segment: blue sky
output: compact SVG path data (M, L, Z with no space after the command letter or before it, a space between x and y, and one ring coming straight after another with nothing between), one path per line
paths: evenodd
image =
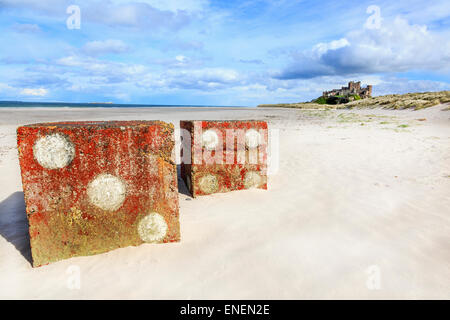
M153 0L95 0L91 1L63 0L0 0L0 100L87 102L110 101L120 103L209 105L243 105L252 106L263 103L308 101L320 95L322 91L342 86L351 80L361 80L363 84L373 84L375 95L423 91L450 90L450 1L313 1L275 0L271 1ZM72 14L66 10L71 4L80 8L80 29L69 29L66 22Z

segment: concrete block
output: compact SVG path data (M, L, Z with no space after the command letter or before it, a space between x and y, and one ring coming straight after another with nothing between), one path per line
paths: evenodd
M193 197L215 193L254 188L267 189L267 158L268 130L267 123L263 121L247 121L180 121L181 137L181 175Z
M145 243L163 243L179 241L180 237L177 174L173 151L174 147L173 125L158 121L113 121L109 122L67 122L36 124L19 127L17 133L20 165L29 227L33 267L76 256L92 255L123 247Z

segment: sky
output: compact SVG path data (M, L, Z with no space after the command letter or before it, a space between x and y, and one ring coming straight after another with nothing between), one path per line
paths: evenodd
M450 0L421 1L411 0L384 1L234 0L89 0L0 0L0 100L66 102L101 102L182 105L255 106L259 104L308 101L321 95L322 91L341 87L353 79L373 86L373 95L399 93L450 90Z

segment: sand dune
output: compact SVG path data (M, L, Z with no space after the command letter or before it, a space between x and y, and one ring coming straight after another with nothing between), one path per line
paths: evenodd
M418 110L435 106L442 104L448 104L450 101L450 91L441 91L437 92L408 93L404 94L392 94L381 96L377 96L364 99L355 100L350 102L336 105L322 104L313 101L309 102L290 103L268 104L259 105L258 107L267 107L271 108L275 107L309 109L321 109L325 108L336 109L361 109L377 108L401 110L408 109Z
M55 299L114 299L308 299L353 298L362 299L401 298L450 299L450 111L441 111L449 106L441 105L417 111L373 109L369 110L314 110L255 108L228 108L78 109L0 109L0 298ZM74 258L35 269L31 268L27 227L15 142L15 130L18 125L47 121L72 120L156 119L173 122L177 128L180 119L266 119L271 129L279 130L279 169L269 177L269 190L248 190L191 199L180 180L180 209L182 242L168 245L145 245L120 249L96 256ZM70 283L79 270L81 280L79 290Z

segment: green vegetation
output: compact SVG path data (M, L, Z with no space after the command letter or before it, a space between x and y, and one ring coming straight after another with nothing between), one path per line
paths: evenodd
M341 123L356 122L360 122L362 121L362 117L359 115L355 113L342 113L337 116L337 122Z
M349 99L347 97L336 95L337 96L332 96L327 98L326 101L326 103L332 105L341 104L345 104L349 102Z
M324 109L320 110L304 110L302 111L302 115L313 118L326 118L330 116L331 115L329 111L329 109Z
M318 98L311 101L313 103L325 105L326 104L331 105L344 104L349 102L350 101L359 100L361 99L359 95L352 95L348 97L346 97L342 95L337 95L326 98L322 96Z
M316 99L312 100L312 103L321 104L327 104L326 99L326 98L322 96Z
M386 118L394 120L396 118L394 117L390 117L382 115L366 115L350 112L344 112L346 113L341 113L336 117L336 121L339 123L359 123L362 125L383 119L387 119Z

